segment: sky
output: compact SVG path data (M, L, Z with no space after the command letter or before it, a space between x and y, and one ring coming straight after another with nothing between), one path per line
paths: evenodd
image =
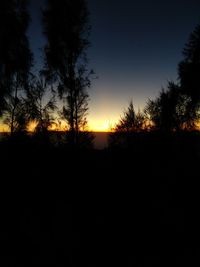
M177 67L178 63L182 58L182 50L190 34L198 23L200 23L200 0L170 0L166 1L154 0L141 0L137 1L131 0L88 0L88 6L90 13L90 22L92 29L90 38L91 46L87 52L89 60L89 67L95 70L98 79L92 80L92 86L89 90L90 99L88 119L90 128L95 131L103 131L107 130L115 124L132 99L136 110L139 108L142 109L149 98L153 99L157 96L162 87L165 87L169 80L177 81ZM31 41L31 46L34 52L37 67L42 64L41 49L46 40L42 37L40 10L42 0L32 0L30 8L32 16L32 22L29 30L29 34Z

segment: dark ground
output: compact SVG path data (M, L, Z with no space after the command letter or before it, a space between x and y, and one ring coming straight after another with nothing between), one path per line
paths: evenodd
M65 148L41 147L34 145L29 146L24 142L16 145L1 144L1 171L0 238L2 246L0 259L2 267L6 265L15 266L47 265L60 266L149 266L200 266L200 221L199 217L200 209L199 179L200 139L199 134L162 139L157 138L137 140L130 149L109 149L101 151L93 150L71 151Z

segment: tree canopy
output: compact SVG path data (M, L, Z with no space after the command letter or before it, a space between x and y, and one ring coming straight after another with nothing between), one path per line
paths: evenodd
M57 84L57 90L60 97L64 102L63 110L63 114L69 126L71 134L71 143L78 143L78 136L81 126L85 125L88 99L88 95L86 89L91 86L89 77L90 75L86 67L87 62L86 55L86 50L89 44L88 38L89 32L89 28L88 19L89 19L87 7L85 0L63 0L59 1L53 0L48 0L47 5L43 13L43 21L44 33L47 39L47 44L45 48L45 73L47 78Z

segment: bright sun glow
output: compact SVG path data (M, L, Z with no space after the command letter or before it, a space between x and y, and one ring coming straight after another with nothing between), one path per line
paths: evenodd
M89 121L88 125L88 129L91 131L96 132L110 132L112 129L115 123L112 123L108 120L98 119L100 120L93 120ZM63 121L59 124L61 125L53 125L48 129L51 130L66 131L67 127L65 122ZM28 126L28 131L29 131L33 132L37 124L35 122L31 122Z
M114 126L116 122L108 120L100 119L95 120L93 119L94 120L89 120L88 125L88 129L89 131L98 132L110 132ZM66 123L63 121L59 123L61 124L53 125L48 129L55 131L55 130L60 131L66 131L67 129ZM32 132L34 131L36 126L37 126L37 123L33 121L34 122L30 122L27 128L28 131ZM1 123L0 124L0 132L9 132L9 127Z
M112 129L115 123L108 120L104 120L98 119L100 120L93 120L89 121L89 130L91 130L95 132L110 132Z
M37 126L37 123L35 122L31 122L29 123L27 129L28 127L28 131L33 132L34 131L36 126Z
M115 121L114 118L111 122L111 120L99 119L90 119L88 125L88 130L94 132L111 132L116 124L118 120L116 119ZM67 127L66 122L62 121L60 123L52 125L49 129L51 131L66 131L67 129ZM38 123L32 122L28 124L27 130L31 132L33 132L34 131L37 124ZM0 132L8 132L10 131L9 127L4 124L0 122ZM200 130L200 122L198 122L197 125L196 130Z
M5 125L0 123L0 130L1 134L3 132L8 132L9 131L9 127Z

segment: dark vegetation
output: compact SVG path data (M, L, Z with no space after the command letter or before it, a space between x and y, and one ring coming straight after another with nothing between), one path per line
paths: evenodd
M159 266L199 266L199 247L197 243L200 237L199 224L199 182L200 134L198 130L200 96L199 85L200 59L200 26L196 28L185 47L183 60L178 66L178 83L169 82L167 90L163 89L155 100L148 100L145 109L136 113L132 101L109 137L109 147L100 151L93 149L93 135L87 131L88 90L93 72L87 70L86 50L89 44L88 38L89 30L87 5L84 0L48 0L42 14L43 18L42 24L47 43L44 49L44 67L37 73L33 73L33 58L26 32L30 21L26 0L1 0L0 5L0 113L4 122L10 127L10 133L3 138L0 143L1 185L1 204L0 239L2 244L1 257L2 266L29 266L33 265L76 266ZM57 131L49 132L51 126L59 124L59 120L65 120L67 127L65 134L61 134ZM37 124L33 134L28 133L28 124L33 121ZM57 108L60 100L63 108Z
M169 266L173 260L175 266L194 264L199 261L197 245L200 236L199 227L199 180L200 138L199 133L186 133L178 135L163 136L153 133L145 136L137 135L130 149L84 150L70 150L65 147L37 146L38 141L30 147L23 138L23 143L13 144L1 146L1 239L3 246L1 260L13 266L19 266L16 264L35 265L53 264L57 266L97 266L117 264L128 266Z

